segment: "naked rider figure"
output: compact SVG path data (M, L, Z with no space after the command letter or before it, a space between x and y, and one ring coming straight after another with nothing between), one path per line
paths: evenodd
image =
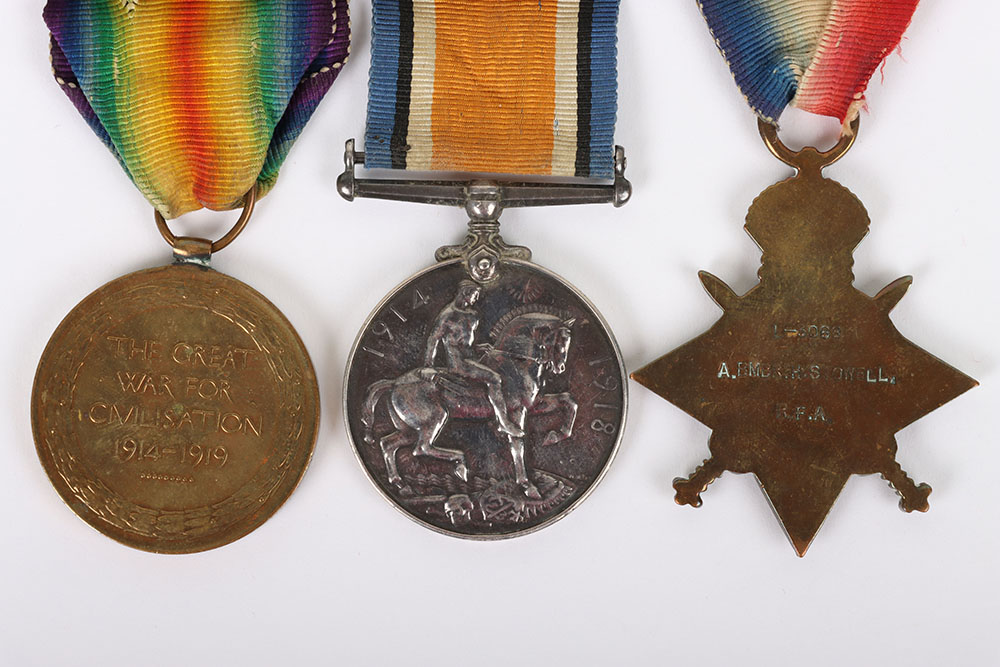
M439 313L428 338L424 361L426 367L433 368L439 349L443 349L447 371L461 378L484 384L486 388L488 400L494 411L499 430L515 438L522 438L525 434L518 426L510 421L506 404L502 391L502 378L498 373L475 360L475 335L479 325L479 315L472 309L481 295L481 287L473 281L463 280L459 284L454 300Z

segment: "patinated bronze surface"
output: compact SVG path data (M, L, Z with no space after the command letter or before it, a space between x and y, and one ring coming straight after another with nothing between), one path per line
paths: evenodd
M911 277L898 278L872 298L853 287L852 252L867 233L870 221L860 201L843 186L822 176L822 168L839 158L851 146L849 138L825 154L808 147L795 154L782 146L768 125L761 132L773 153L799 171L796 176L766 189L749 208L746 229L763 251L758 285L740 297L714 275L701 272L701 281L725 314L708 332L632 374L633 378L713 429L709 457L689 478L674 480L678 504L701 505L700 493L725 471L755 474L799 556L803 555L850 475L880 473L899 494L903 511L927 511L930 487L911 480L896 461L895 432L976 385L975 381L905 339L890 322L889 313L910 286Z
M313 451L318 425L318 389L312 365L298 335L280 312L260 294L239 281L196 264L177 264L130 274L105 285L81 302L64 320L53 335L39 363L32 398L32 423L38 454L51 481L67 503L81 518L103 533L130 546L158 553L197 552L226 544L257 528L284 502L301 478Z

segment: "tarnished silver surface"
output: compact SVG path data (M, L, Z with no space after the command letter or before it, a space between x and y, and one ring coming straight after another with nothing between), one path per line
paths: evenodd
M470 538L502 538L530 532L559 519L583 500L604 474L620 443L627 401L624 366L616 344L604 320L580 293L552 273L506 252L495 253L487 280L473 281L471 256L454 257L418 274L392 292L365 323L349 360L345 385L345 416L352 443L367 474L384 496L410 517L439 532Z
M558 277L531 263L531 250L503 242L498 222L504 208L606 203L622 207L631 197L623 147L615 147L614 178L604 182L581 178L571 182L515 182L496 180L357 179L354 169L366 159L350 139L345 146L345 172L338 178L338 190L345 199L371 198L464 207L470 226L464 243L440 248L434 257L441 263L411 278L383 301L362 329L350 359L345 384L345 420L358 457L372 481L393 504L420 523L446 534L483 539L507 537L530 532L559 519L582 501L605 472L620 442L626 407L625 367L607 324L581 294Z

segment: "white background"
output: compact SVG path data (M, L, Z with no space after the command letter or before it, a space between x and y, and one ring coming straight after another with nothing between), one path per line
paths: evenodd
M0 32L3 143L4 317L0 350L0 664L262 664L428 665L677 664L997 664L1000 439L997 435L998 361L996 151L996 41L984 29L1000 22L996 2L923 0L899 54L874 79L856 148L829 172L864 200L874 224L856 255L857 286L870 294L905 273L917 278L892 317L903 334L983 382L979 387L899 433L899 459L915 478L934 486L929 514L904 515L888 485L878 477L852 477L805 559L796 557L752 477L727 474L711 487L700 510L674 505L670 482L707 456L708 429L634 383L626 440L607 478L572 516L534 535L494 544L447 538L420 527L389 507L369 484L349 448L340 410L343 368L357 329L385 292L431 261L435 247L462 239L465 220L458 210L369 201L345 202L334 191L345 138L363 135L370 3L354 2L355 56L291 154L277 186L239 241L215 259L216 268L242 279L272 299L299 329L320 376L324 415L315 457L298 491L265 526L232 545L199 556L155 556L120 546L79 521L53 491L35 455L29 423L29 396L36 361L60 318L90 291L123 273L167 262L169 255L153 227L150 208L51 79L40 2L3 2ZM592 207L507 212L505 238L532 246L536 260L571 280L598 305L615 331L631 371L711 326L720 313L696 280L697 269L710 269L741 292L753 286L760 253L741 229L747 207L760 190L789 174L764 148L693 1L625 0L620 23L621 107L617 140L627 147L635 198L626 208ZM232 219L220 214L187 216L176 229L213 235ZM837 125L799 121L785 137L831 136Z

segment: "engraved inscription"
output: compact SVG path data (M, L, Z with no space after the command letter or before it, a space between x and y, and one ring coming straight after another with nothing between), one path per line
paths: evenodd
M592 384L598 391L594 398L592 406L595 411L606 411L606 418L596 418L591 421L590 426L593 431L611 436L616 436L620 425L622 404L616 401L621 385L617 372L616 361L613 357L602 357L588 362L588 366L596 370L596 374ZM602 398L610 402L601 402Z
M92 404L86 413L87 419L90 423L99 426L131 425L141 428L188 430L195 433L248 434L261 437L263 429L263 420L261 416L250 416L233 412L220 412L212 410L192 409L162 410L158 408L148 408L138 404L128 405L99 401Z
M78 306L55 332L39 365L32 402L32 419L39 455L53 483L74 510L95 527L131 545L156 551L189 552L218 546L241 536L264 521L290 493L308 462L317 429L317 390L313 369L294 330L271 304L244 284L210 270L190 265L174 265L128 275L101 288Z
M688 478L674 480L677 503L698 506L705 488L725 471L754 474L801 556L848 478L854 474L881 474L900 493L905 511L926 510L930 487L910 480L897 463L895 432L976 384L973 380L904 339L888 317L911 283L909 276L892 282L873 297L853 287L852 252L868 231L868 217L861 204L847 189L821 176L822 161L833 155L808 148L786 159L799 168L796 176L766 190L753 202L745 227L763 251L758 284L742 296L706 271L700 274L703 285L724 313L707 332L632 374L634 378L712 428L710 455Z
M209 448L200 445L176 446L161 446L157 444L140 441L130 438L125 438L117 443L116 452L120 460L124 462L129 461L140 463L144 461L156 461L173 458L181 463L195 467L202 465L214 465L221 468L228 459L228 451L226 447L220 446Z
M129 335L125 322L104 338L103 350L110 368L105 377L90 383L93 391L80 391L90 398L78 409L79 421L95 429L96 438L105 433L114 438L104 450L125 471L142 468L136 479L155 480L145 468L152 467L160 475L184 475L184 469L222 469L228 465L247 469L261 452L257 445L270 437L269 420L262 412L259 399L247 384L261 365L260 353L243 344L223 339L176 337L146 337ZM196 476L189 483L219 483L216 477Z
M223 343L194 343L186 341L141 340L121 335L106 336L109 357L122 366L113 373L116 382L105 384L117 386L125 399L101 395L83 411L86 421L97 427L115 428L119 434L123 426L154 432L175 431L192 435L215 434L224 436L245 435L260 438L265 435L264 417L250 406L243 411L235 404L241 395L232 377L252 365L254 357L250 349ZM136 364L159 367L159 372L130 368ZM226 376L188 375L199 370L204 373L219 372ZM147 445L148 451L159 451L159 444ZM137 461L152 458L141 455ZM189 451L176 445L174 450ZM203 445L192 445L200 451Z
M773 338L782 339L817 340L836 340L844 337L844 327L838 324L811 324L783 325L773 324L771 329Z
M775 363L760 361L722 361L715 365L715 377L721 379L799 380L851 382L897 385L897 376L890 370L881 366L871 367L838 366L829 364L811 363Z
M811 406L791 405L787 403L779 403L775 405L775 417L779 420L812 423L820 423L829 424L832 420L828 417L825 409L821 406Z

